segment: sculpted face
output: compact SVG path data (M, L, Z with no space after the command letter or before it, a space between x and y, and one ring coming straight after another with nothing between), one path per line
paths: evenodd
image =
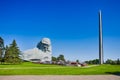
M51 52L51 44L50 39L46 38L44 38L37 44L37 48L43 51L44 52Z

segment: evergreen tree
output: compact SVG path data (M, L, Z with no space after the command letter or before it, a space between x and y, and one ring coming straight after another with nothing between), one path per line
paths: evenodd
M9 48L7 45L6 47L5 58L5 62L9 63L16 64L21 62L21 60L19 56L20 55L20 51L18 47L17 48L17 44L15 40L13 40L12 44L10 44Z
M6 44L5 51L4 60L5 62L9 62L10 57L9 52L10 51L8 46Z
M117 62L117 64L120 65L120 61L118 57Z
M79 63L79 60L77 58L76 62Z
M0 47L0 62L2 62L2 49Z
M0 36L0 60L1 64L3 61L3 57L4 53L3 55L4 51L4 41Z

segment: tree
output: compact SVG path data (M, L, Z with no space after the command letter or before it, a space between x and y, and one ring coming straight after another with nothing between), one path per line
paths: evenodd
M5 62L9 62L10 56L10 54L9 56L10 50L9 48L6 44L5 51L4 60Z
M4 41L0 36L0 60L1 64L3 61L4 49Z
M57 61L57 58L53 56L52 57L52 61Z
M99 64L99 59L95 59L93 60L85 61L85 63L90 64Z
M79 63L79 60L77 58L76 62Z
M99 59L94 59L92 62L92 64L99 64Z
M113 64L113 60L109 59L107 59L106 62L106 64Z
M117 64L120 65L120 61L118 57L117 62Z
M60 60L65 61L64 55L60 54L57 58L58 62Z
M0 47L0 61L2 64L2 58L3 60L2 55L2 49Z
M5 57L5 62L14 64L21 63L21 60L19 56L20 55L20 51L18 47L17 48L17 44L15 40L13 40L12 44L10 44L9 48L7 45L6 48L5 55L4 59Z

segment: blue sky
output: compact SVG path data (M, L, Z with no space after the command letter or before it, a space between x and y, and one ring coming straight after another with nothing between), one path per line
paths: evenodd
M43 38L46 37L50 38L52 42L53 52L53 56L57 56L60 54L64 54L66 59L73 60L79 59L81 61L87 60L94 59L98 58L98 52L99 54L98 47L98 11L100 10L102 11L103 29L104 52L104 59L109 59L107 58L115 59L120 58L120 4L119 6L120 1L118 0L0 0L0 36L5 39L5 44L7 45L11 43L14 38L17 42L22 52L23 51L32 48L36 47L37 43Z

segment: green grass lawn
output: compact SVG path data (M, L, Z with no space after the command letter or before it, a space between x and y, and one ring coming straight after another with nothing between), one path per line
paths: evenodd
M101 65L87 68L81 67L77 67L63 66L55 65L39 64L35 64L28 62L23 63L18 65L0 65L0 75L91 75L106 74L113 74L120 75L120 65Z

